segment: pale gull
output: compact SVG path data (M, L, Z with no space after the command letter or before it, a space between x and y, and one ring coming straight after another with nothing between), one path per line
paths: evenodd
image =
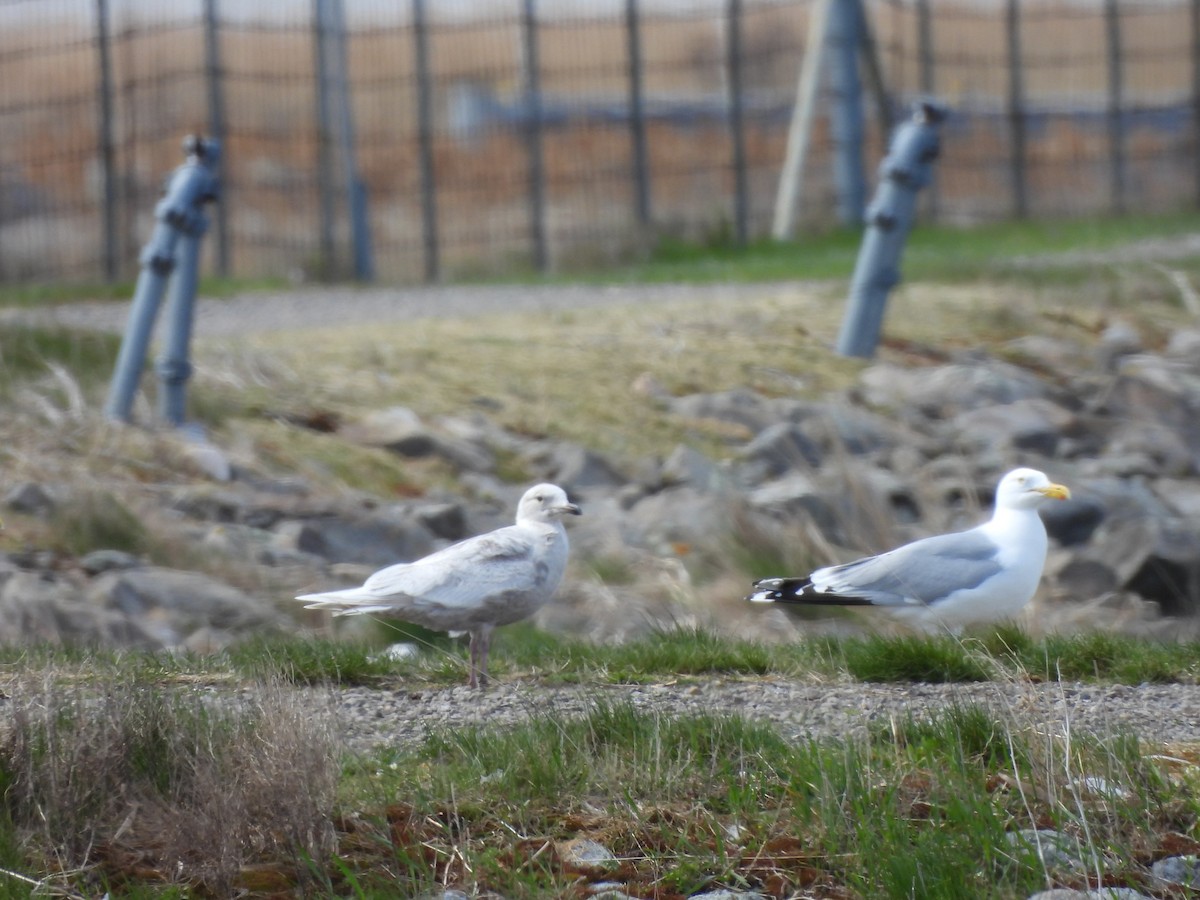
M486 686L488 653L493 629L531 616L553 596L563 576L568 558L568 539L561 517L580 514L579 507L571 503L563 489L553 484L540 484L527 490L519 502L515 524L469 538L419 560L387 567L370 576L361 587L297 596L308 608L333 610L335 615L381 614L395 617L436 630L469 632L470 638L470 687Z
M757 591L746 599L756 602L879 607L908 626L927 631L943 629L956 633L969 625L1002 621L1015 617L1033 597L1041 577L1047 551L1047 534L1036 509L1049 499L1068 499L1071 493L1065 486L1051 482L1043 472L1021 467L1006 474L998 484L992 518L971 530L925 538L882 554L816 570L807 577L765 578L754 583Z

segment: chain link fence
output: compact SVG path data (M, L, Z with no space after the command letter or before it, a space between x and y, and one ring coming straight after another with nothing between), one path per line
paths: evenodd
M224 144L223 195L205 251L209 270L242 277L341 278L374 274L388 281L483 275L529 267L568 269L636 258L663 235L702 241L746 240L768 235L814 0L302 0L273 4L186 0L164 5L135 0L0 0L0 283L132 277L163 178L181 162L180 141L190 131L216 136ZM1175 210L1200 205L1200 0L865 0L885 95L864 102L868 170L883 154L887 125L916 95L935 94L952 108L926 217L955 225L1006 218ZM837 224L828 104L820 105L797 211L801 229ZM355 255L356 238L372 251Z

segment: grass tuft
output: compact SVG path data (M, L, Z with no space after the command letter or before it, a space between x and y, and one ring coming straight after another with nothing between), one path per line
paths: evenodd
M966 643L948 636L916 636L901 636L853 638L839 642L847 670L857 679L868 682L900 682L907 681L932 683L989 681L993 672L992 667Z
M130 510L113 494L103 491L88 491L71 498L54 512L50 540L62 550L77 555L100 549L120 550L135 554L144 553L150 544L149 533L140 518Z
M150 683L121 680L64 682L63 674L19 682L11 692L11 725L0 748L0 782L4 784L3 811L26 843L31 860L41 871L79 869L93 873L103 884L118 886L126 881L192 884L214 895L233 896L247 865L265 856L278 869L281 861L328 853L332 846L329 819L337 774L332 733L284 693L267 691L242 704L210 702L201 692L162 689Z
M0 396L7 395L17 383L45 375L50 365L55 364L65 368L80 385L89 386L105 383L111 375L119 346L119 338L102 333L58 327L33 326L8 323L0 333Z

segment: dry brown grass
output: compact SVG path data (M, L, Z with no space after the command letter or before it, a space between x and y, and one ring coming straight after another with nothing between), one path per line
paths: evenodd
M130 880L200 885L213 896L231 896L262 860L287 871L288 882L303 876L307 860L322 860L333 847L331 817L338 774L337 739L331 726L280 687L240 700L125 675L55 671L23 674L10 687L10 719L0 746L0 768L7 786L7 808L24 845L41 853L43 873L93 870L108 885Z

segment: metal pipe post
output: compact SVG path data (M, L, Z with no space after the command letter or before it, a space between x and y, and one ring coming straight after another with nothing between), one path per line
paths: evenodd
M163 348L156 366L160 384L159 402L161 419L177 427L184 424L186 411L186 385L192 373L189 353L195 297L197 288L201 238L207 226L207 219L202 214L197 216L190 230L181 234L176 247L175 266L170 278L166 333L163 340Z
M219 144L193 136L185 141L186 162L171 175L162 199L155 208L156 227L140 256L141 269L126 331L117 359L105 411L110 420L128 421L160 303L169 280L178 263L184 268L183 277L173 288L172 306L179 316L188 315L187 323L174 323L172 334L190 335L191 299L194 295L200 238L207 226L207 219L202 210L203 205L217 198L220 189L215 169L219 162ZM187 361L186 345L181 353L165 352L164 359ZM192 248L182 255L177 252L180 242L193 238ZM190 289L191 296L180 300L180 292ZM175 364L176 372L183 368Z
M912 117L895 131L887 157L882 162L877 193L867 213L867 229L858 257L851 285L847 311L838 340L837 353L846 356L871 357L878 343L888 294L900 280L899 261L914 218L917 192L932 180L932 163L939 153L938 126L948 113L944 107L931 101L921 101L917 106Z

